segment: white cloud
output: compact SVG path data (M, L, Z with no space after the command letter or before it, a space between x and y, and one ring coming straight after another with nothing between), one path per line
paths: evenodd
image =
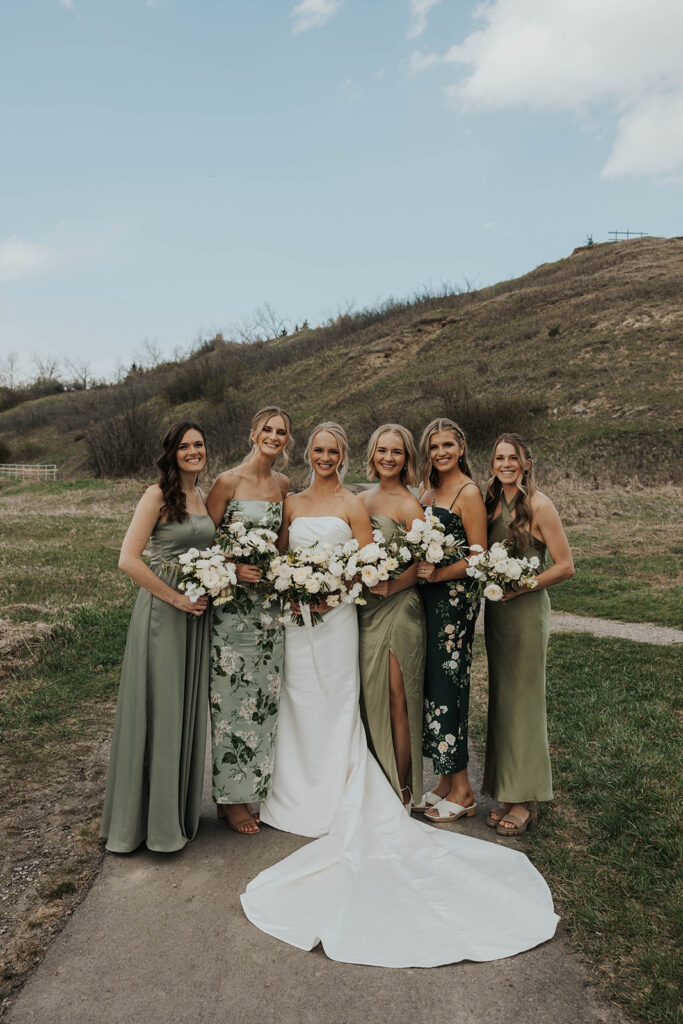
M74 0L59 0L60 5L68 9L75 9Z
M343 0L302 0L292 9L291 16L295 21L292 34L297 34L315 28L321 27L336 14Z
M602 173L608 178L626 174L656 175L669 173L683 166L683 134L680 115L683 108L683 65L680 42L683 37L683 4L678 0L593 0L492 0L475 10L484 23L482 29L473 33L441 55L413 53L409 67L417 73L438 64L463 65L467 70L464 76L446 89L447 95L464 109L502 109L516 106L573 112L586 124L605 126L606 107L610 122L616 113L619 117L613 150Z
M411 23L407 34L407 38L415 38L421 34L427 26L427 21L430 10L440 2L440 0L409 0L410 6Z
M35 270L46 263L53 255L53 250L46 246L36 243L23 242L18 236L14 236L0 243L0 280L8 281L19 278Z

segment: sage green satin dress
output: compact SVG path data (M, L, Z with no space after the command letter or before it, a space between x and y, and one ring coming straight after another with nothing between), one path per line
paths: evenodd
M111 852L124 853L133 851L143 842L154 852L172 852L182 849L194 836L198 826L203 782L209 682L209 614L196 617L177 609L141 587L131 618L122 668L100 835ZM173 561L191 547L203 548L212 544L216 532L210 516L190 513L184 521L159 522L151 535L151 569L172 586L175 574L162 570L162 563Z
M546 656L550 625L550 601L546 589L529 592L506 603L485 601L485 638L488 661L489 689L488 721L484 777L482 793L501 802L547 801L553 796L546 718ZM497 541L507 541L514 503L509 507L501 494L501 514L488 525L488 546ZM541 562L540 572L545 567L546 546L530 534L525 549L512 551L518 557L538 555Z
M411 745L411 762L407 782L418 801L422 793L422 738L423 690L426 638L426 629L423 605L416 588L412 587L387 597L371 597L367 605L359 607L359 650L361 681L361 711L369 746L397 794L401 793L394 753L390 715L389 670L389 652L393 653L401 667L407 705ZM381 530L386 540L391 540L398 531L398 524L388 517L372 515L372 528Z

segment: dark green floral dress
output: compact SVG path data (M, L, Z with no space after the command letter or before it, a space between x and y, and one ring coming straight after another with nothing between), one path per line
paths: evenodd
M278 605L267 605L258 587L250 587L237 612L214 606L211 642L211 681L210 698L212 733L213 798L218 804L235 804L264 799L269 791L272 775L283 656L283 633ZM220 529L238 518L249 528L259 526L278 531L281 521L282 503L257 500L232 499L228 504Z
M427 638L424 695L423 749L425 756L432 758L435 773L445 776L466 769L468 762L468 718L471 659L475 624L480 603L470 598L471 582L466 578L423 584L419 588L425 607L427 626ZM448 509L432 505L432 510L458 543L467 544L466 533L460 516Z

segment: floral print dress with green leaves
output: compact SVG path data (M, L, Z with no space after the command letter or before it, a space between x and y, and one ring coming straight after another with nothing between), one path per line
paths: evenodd
M468 725L470 674L475 623L480 601L470 598L471 584L465 578L434 583L425 583L418 588L424 602L427 625L427 639L424 696L423 754L432 758L435 774L446 775L462 771L468 765ZM453 534L457 542L467 545L467 539L460 515L447 509L432 505L432 509L442 522L447 532Z
M268 794L272 776L283 657L283 632L278 604L267 605L260 587L247 587L247 600L242 601L239 611L228 610L224 607L214 607L212 613L210 710L212 729L213 800L226 805L264 799ZM220 529L239 518L249 529L259 525L277 532L281 523L282 503L257 500L232 499L228 504Z

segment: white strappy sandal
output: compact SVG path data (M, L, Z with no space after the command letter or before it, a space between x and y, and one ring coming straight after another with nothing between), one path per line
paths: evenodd
M438 817L430 814L425 814L425 820L438 824L451 822L455 821L464 816L471 817L476 815L476 802L470 806L466 807L442 798L438 803L434 804L432 809L438 813Z
M417 813L424 813L429 808L434 806L440 802L442 798L437 795L432 790L422 795L422 799L420 804L413 804L412 810Z

